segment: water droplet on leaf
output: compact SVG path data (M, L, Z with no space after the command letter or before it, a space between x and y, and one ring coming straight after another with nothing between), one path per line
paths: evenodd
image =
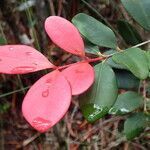
M33 52L26 52L26 56L27 54L28 56L32 55Z
M122 108L119 110L123 113L128 113L130 111L125 108Z
M44 119L40 117L36 117L38 118L33 119L32 124L32 126L36 129L41 132L44 132L48 130L52 125L51 121Z
M81 109L84 115L89 122L93 122L99 119L100 118L101 118L105 115L107 114L108 110L108 108L106 107L100 107L99 105L95 104L88 104L83 106L82 105Z
M119 112L119 110L113 107L109 110L109 114L118 114Z
M42 96L44 97L48 97L49 95L49 89L46 89L46 90L42 92Z
M17 67L13 69L12 69L11 73L14 74L24 73L28 73L33 71L37 68L30 66L19 66L21 67Z
M9 47L9 51L10 49L12 52L13 48L14 47Z

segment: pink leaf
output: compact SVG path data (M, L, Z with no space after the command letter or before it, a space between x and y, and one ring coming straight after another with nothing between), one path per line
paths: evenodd
M90 64L81 62L82 63L78 63L71 66L66 69L65 68L62 72L63 74L69 82L72 90L72 95L77 95L82 93L88 89L92 84L94 81L94 70L92 66Z
M73 54L83 56L85 55L84 50L84 44L82 39L77 29L72 23L65 19L61 17L55 16L50 16L52 17L48 17L45 22L45 29L47 33L53 42L61 48L68 52L72 53Z
M68 82L62 74L57 70L56 70L44 76L37 81L30 89L25 97L23 102L22 107L23 114L26 119L31 125L33 127L37 130L41 132L45 132L46 131L57 123L65 114L69 107L71 100L71 91L70 86Z
M23 74L31 72L33 72L44 69L49 68L53 68L54 66L53 64L49 62L47 58L39 52L33 48L25 45L7 45L5 46L0 46L0 73L13 74Z

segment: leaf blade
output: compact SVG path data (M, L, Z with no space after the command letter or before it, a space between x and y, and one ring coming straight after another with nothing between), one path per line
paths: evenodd
M89 122L93 122L107 114L109 110L114 103L117 97L118 92L116 79L113 71L109 66L109 65L103 62L95 66L95 75L96 73L95 81L91 88L86 92L82 95L80 96L80 100L79 102L81 110L84 116Z
M49 68L54 68L55 66L51 63L50 63L46 57L39 52L33 48L25 45L7 45L3 46L0 46L0 71L1 73L12 74L23 74L37 71Z
M54 43L64 50L71 53L76 55L83 56L85 55L84 48L84 44L82 39L77 29L76 28L72 23L65 19L61 17L55 16L51 16L47 18L45 22L45 29L48 35Z
M112 30L100 22L98 21L94 18L83 13L80 13L76 15L72 20L73 24L75 24L75 25L83 36L85 37L91 42L96 45L101 46L112 48L116 48L117 47L115 35Z
M140 79L144 79L147 78L149 70L148 72L148 65L147 58L145 52L138 48L128 48L128 49L120 53L115 54L112 58L116 63L124 65L128 69L137 77Z
M85 62L86 63L80 62L82 63L78 63L71 66L63 70L62 73L66 78L70 84L72 91L72 95L77 95L82 93L88 89L92 84L94 81L94 71L93 67L89 64Z
M148 124L150 120L150 116L143 114L145 113L138 112L140 113L136 113L128 117L124 124L124 133L126 136L128 140L132 140L133 139L137 136L139 136L144 129Z
M126 92L122 94L119 95L115 103L109 111L110 114L114 114L119 115L125 114L133 111L141 106L142 106L143 102L143 97L136 93L136 92L129 91L127 92Z
M150 1L148 0L142 0L144 1L138 0L121 0L121 1L123 5L130 14L141 26L145 28L145 29L150 31L150 8L149 10L150 5ZM137 11L138 10L140 11Z
M22 105L22 109L23 115L28 122L29 122L31 126L40 132L45 132L50 128L56 124L65 114L69 107L71 100L71 92L70 87L68 82L61 73L57 70L46 75L41 78L32 86L28 92L25 97Z

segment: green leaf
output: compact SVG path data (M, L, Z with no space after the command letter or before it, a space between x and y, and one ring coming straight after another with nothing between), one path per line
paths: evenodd
M123 5L130 14L141 26L150 31L150 0L121 0Z
M80 96L80 100L79 102L81 110L84 116L89 122L93 122L106 115L111 107L114 103L117 97L118 91L117 84L114 72L108 64L104 62L98 64L94 67L95 71L95 81L91 88L86 92Z
M121 89L129 90L133 89L131 90L135 89L138 89L140 82L141 81L130 72L125 70L123 70L115 69L116 79L117 77L118 88Z
M122 52L116 54L112 57L115 62L119 64L123 65L129 70L137 77L140 79L144 79L148 77L149 72L148 65L148 61L146 55L144 51L138 48L130 48Z
M122 20L121 20L117 22L117 25L119 32L127 44L135 45L142 42L142 40L136 29L130 24L126 21Z
M106 47L112 48L116 48L117 46L115 35L112 30L97 20L92 17L87 15L83 13L78 13L72 20L73 24L77 27L81 34L85 37L91 42L96 45Z
M85 52L90 54L99 55L99 51L100 53L99 48L99 47L86 40L84 42L85 48Z
M143 113L139 112L140 113L136 113L130 116L127 119L124 124L124 133L129 141L130 140L131 140L137 136L141 135L139 134L143 132L144 128L148 126L150 120L150 116L147 115Z
M125 114L133 111L141 106L142 106L143 102L143 97L135 92L129 91L127 92L126 92L122 94L119 95L115 103L111 109L109 111L110 114L114 114L119 115Z
M108 58L106 61L110 66L110 67L118 69L126 69L126 67L117 63L114 62L112 58L113 57ZM112 49L113 50L109 50L105 52L104 51L104 55L108 55L117 53L117 51Z

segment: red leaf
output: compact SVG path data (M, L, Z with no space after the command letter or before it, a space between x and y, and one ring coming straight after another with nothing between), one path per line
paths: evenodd
M66 69L65 68L62 72L63 74L69 82L72 90L72 95L77 95L82 93L88 89L92 84L94 81L94 70L92 66L90 64L81 62L81 63L74 64Z
M44 76L37 81L30 89L25 97L23 102L22 107L23 114L27 121L37 130L41 132L45 132L46 131L57 123L65 114L68 109L69 106L71 101L71 91L70 86L68 82L62 74L57 70L56 70Z
M49 62L47 58L39 52L33 48L25 45L7 45L5 46L0 46L0 73L15 74L23 74L31 72L33 72L44 69L49 68L53 68L54 66L53 64Z
M48 17L45 22L45 29L47 33L53 42L61 48L68 52L72 53L73 54L83 56L85 55L84 50L84 44L82 39L77 29L72 23L65 19L57 16L50 16L52 17Z

